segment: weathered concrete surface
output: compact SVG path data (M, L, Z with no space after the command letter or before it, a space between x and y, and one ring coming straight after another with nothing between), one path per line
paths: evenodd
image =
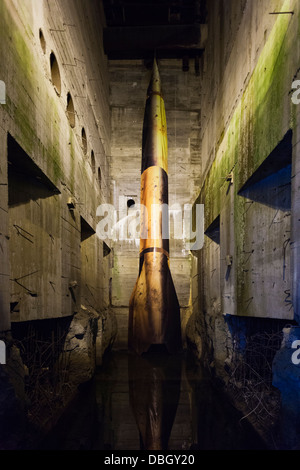
M202 157L203 172L200 195L197 201L205 204L205 228L208 233L199 273L200 296L203 300L202 309L212 318L206 323L211 324L214 318L224 314L258 317L266 317L290 320L295 317L291 302L291 273L290 248L294 241L290 238L291 216L291 207L274 192L272 203L268 200L268 191L274 191L274 187L265 185L266 194L260 194L258 189L246 192L240 190L271 153L275 154L290 127L296 132L295 110L290 97L292 78L297 69L297 61L292 46L292 38L297 36L297 18L298 5L290 1L273 5L267 1L257 5L244 2L229 2L218 11L214 3L209 7L210 23L210 39L203 59L208 68L202 72L202 90L206 90L212 75L219 86L211 88L215 96L201 95L201 112L203 113L200 150ZM219 241L209 239L212 225L218 219ZM277 7L296 14L270 15L269 10ZM218 53L221 61L210 60ZM293 147L293 163L298 159ZM280 152L273 160L282 158ZM290 150L294 145L294 138L290 143ZM292 178L284 184L291 184ZM228 31L228 24L232 25Z
M205 346L202 353L206 361L226 382L228 369L240 340L245 335L244 320L248 319L253 333L264 333L269 318L270 335L275 334L285 324L299 320L299 180L298 176L299 106L292 102L292 84L299 76L299 34L299 3L292 0L271 2L267 0L262 2L208 2L209 33L202 64L200 107L200 155L202 167L198 197L195 202L204 204L206 238L204 248L195 261L198 282L193 284L192 300L199 332ZM283 397L282 407L285 414L286 402ZM284 372L283 362L277 366Z
M27 400L25 392L25 387L24 383L28 372L22 361L20 354L20 350L10 341L6 340L6 365L1 365L0 370L0 450L10 450L26 448L30 445L29 440L29 435L26 443L26 434L29 430L26 414Z
M115 335L114 321L108 310L111 256L102 241L96 236L97 208L102 202L109 202L110 108L107 60L103 52L101 33L104 19L101 8L94 2L69 1L63 2L5 0L0 3L0 78L6 85L6 102L0 106L0 249L1 257L0 280L0 330L7 339L12 323L75 317L67 341L76 348L76 371L70 371L76 384L90 379L96 364L96 341L98 345L98 362ZM56 57L60 75L60 87L51 68L50 56ZM67 107L70 94L72 98L75 112L71 120ZM88 312L99 312L85 317L80 305L85 305ZM12 367L10 375L17 374L17 368ZM5 407L5 403L1 401L1 414ZM82 334L84 339L75 339Z
M140 61L106 62L101 43L101 25L97 20L97 2L68 1L60 2L5 0L0 3L0 79L6 83L6 103L0 107L0 331L8 333L12 322L75 316L69 338L78 360L87 371L81 378L76 373L74 381L86 380L113 339L116 348L127 348L128 302L138 273L138 243L134 240L107 240L108 247L96 236L97 208L102 202L112 202L119 211L120 197L125 204L129 198L140 202L141 137L146 91L150 72ZM180 240L170 239L171 269L181 308L183 330L187 327L187 342L195 348L196 354L226 380L225 367L230 363L239 325L249 318L257 332L264 329L264 319L272 319L272 327L299 320L299 186L299 105L292 103L292 82L299 77L300 4L296 0L230 1L208 1L208 38L198 77L193 70L182 72L180 61L163 61L159 64L166 106L169 146L169 204L203 203L205 207L205 228L207 234L203 251L191 254ZM61 76L61 89L58 94L50 69L50 51L55 53ZM279 162L292 166L290 174L268 174L272 182L264 180L267 161L272 169ZM68 93L72 95L75 111L75 127L71 127L66 110ZM284 379L284 360L278 366L283 382L293 380L292 368ZM117 319L117 337L114 317L110 313L110 305ZM83 314L82 304L91 313L90 317ZM283 414L288 403L283 398ZM262 179L253 183L253 175ZM85 128L86 141L81 140Z
M95 234L97 221L96 216L97 206L109 198L107 183L110 134L107 71L106 61L102 51L100 37L95 32L100 26L90 28L89 21L96 21L95 5L89 4L82 16L82 3L74 1L58 5L42 1L37 7L36 2L29 0L25 2L1 2L1 77L6 83L6 104L1 105L0 113L2 150L1 155L1 232L4 261L1 285L3 303L0 330L9 329L9 301L12 305L12 321L31 320L71 315L81 306L80 296L86 297L93 308L105 308L108 302L109 264L108 259L103 262L102 243ZM58 94L51 77L50 62L51 50L55 53L60 72L61 90ZM72 95L75 111L75 126L71 128L66 110L68 92ZM30 189L25 185L28 171L35 182ZM82 127L86 135L86 150L82 139ZM45 43L43 47L39 40L42 30ZM95 158L95 173L91 159L92 150ZM70 287L76 283L78 287L71 292ZM98 167L102 177L101 183L98 178Z
M75 314L72 321L65 341L63 354L67 356L68 370L67 369L68 381L72 387L88 381L92 378L95 372L96 366L101 365L104 353L112 347L117 331L113 312L98 313L92 309L88 309L82 306L79 312Z

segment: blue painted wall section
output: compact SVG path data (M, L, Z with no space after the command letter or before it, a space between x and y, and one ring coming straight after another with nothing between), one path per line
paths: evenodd
M300 326L291 326L283 329L283 339L281 349L277 352L273 362L273 385L280 390L281 397L280 431L282 443L282 449L287 449L300 450L300 351L296 346L298 340L300 345Z

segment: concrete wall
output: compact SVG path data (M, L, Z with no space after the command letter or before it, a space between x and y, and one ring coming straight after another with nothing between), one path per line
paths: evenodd
M269 338L277 334L285 325L299 320L298 268L299 264L299 233L298 227L299 186L297 182L298 150L298 105L292 102L292 83L298 77L299 63L299 3L292 0L260 2L248 1L208 2L208 40L202 63L201 90L201 139L200 149L202 172L197 202L205 204L205 246L193 261L199 283L193 285L194 314L191 321L195 326L190 338L199 356L206 360L215 371L226 380L231 377L235 350L251 334L268 334ZM195 339L195 331L199 332L201 341Z
M7 348L7 365L2 365L0 407L1 423L0 436L1 446L18 446L18 440L26 430L24 417L30 416L35 426L43 432L46 422L51 426L80 383L90 379L105 350L110 346L115 334L115 324L109 309L109 289L111 262L109 248L96 235L98 205L109 201L110 110L107 60L103 53L102 30L104 19L100 3L95 1L67 0L60 2L41 0L5 0L0 2L0 78L6 85L5 103L0 104L0 333ZM60 405L45 405L51 389L60 384ZM20 426L15 430L19 436L10 436L8 425L20 411ZM42 368L46 371L44 381L48 385L43 389L37 385ZM28 402L31 409L36 408L36 412L27 414ZM6 398L7 393L12 398L9 405ZM33 390L39 390L38 395L32 394Z
M147 89L152 71L140 61L109 61L111 96L112 122L111 163L111 200L119 212L117 219L121 218L121 211L127 213L127 200L133 198L139 205L140 195L142 130ZM160 60L158 64L160 73L165 104L168 136L168 145L169 207L177 203L183 210L184 204L192 204L197 192L201 167L199 156L199 80L191 60L189 72L183 72L181 61L173 61ZM139 240L122 240L116 239L113 244L114 258L113 262L111 299L113 308L117 315L119 328L115 347L127 348L127 329L129 300L138 275L139 253ZM183 240L177 239L171 229L170 252L170 267L182 313L183 333L190 306L191 252L185 248Z
M0 75L6 86L6 104L1 105L0 113L1 131L1 274L0 279L1 303L0 330L9 330L11 321L23 321L71 315L80 309L81 303L96 309L108 307L109 257L104 257L102 243L95 234L97 206L109 198L108 178L109 166L107 157L110 153L110 119L107 66L101 43L101 26L96 22L99 6L94 2L89 2L85 8L80 1L53 2L19 1L1 1L1 22ZM60 72L61 90L56 86L51 75L50 54L54 52ZM69 92L72 96L75 112L75 124L70 124L67 111L67 98ZM85 131L86 141L82 141L82 127ZM94 169L91 158L92 151L95 159ZM103 177L98 181L98 167Z

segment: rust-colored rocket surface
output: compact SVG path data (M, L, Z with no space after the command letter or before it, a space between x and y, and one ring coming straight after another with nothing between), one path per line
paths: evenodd
M130 405L139 430L141 450L167 450L172 429L175 419L180 398L182 359L180 354L163 354L154 352L139 356L131 353L128 357L129 391Z
M168 203L168 160L167 129L164 102L161 90L161 84L156 60L154 60L152 75L148 90L144 117L142 149L141 190L141 221L140 262L139 275L130 300L129 317L129 330L128 343L129 349L141 354L147 351L151 345L165 345L170 354L181 349L181 332L180 309L169 266L168 212L161 209Z

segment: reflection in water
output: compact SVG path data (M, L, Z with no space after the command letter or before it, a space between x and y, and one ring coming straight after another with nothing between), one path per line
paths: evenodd
M166 450L177 410L180 395L181 373L181 357L176 355L170 355L167 353L148 352L142 356L132 355L128 355L128 370L130 403L140 434L141 449L150 450Z
M221 390L218 384L209 377L203 369L187 360L184 354L172 355L154 353L139 357L123 352L114 352L107 358L90 383L82 387L78 396L61 419L56 427L39 448L57 450L139 450L143 449L152 450L232 450L263 449L264 445L247 421L231 404Z

